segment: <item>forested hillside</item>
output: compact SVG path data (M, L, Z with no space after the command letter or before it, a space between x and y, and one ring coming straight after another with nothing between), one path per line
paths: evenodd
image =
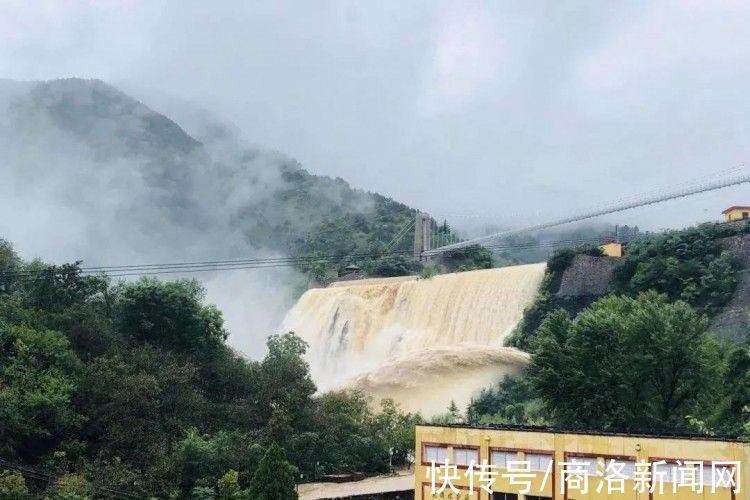
M408 235L388 248L389 259L378 259L394 236L414 219L415 210L388 198L350 187L344 180L309 174L294 159L244 144L227 129L214 127L205 137L194 138L173 121L99 80L68 79L45 82L0 82L0 158L6 166L0 176L0 194L20 206L35 202L37 210L56 209L69 215L83 241L73 249L92 261L92 251L131 258L135 254L152 253L149 258L201 257L206 258L275 254L291 257L328 257L325 269L302 262L299 267L320 278L354 262L374 274L415 271L409 252L413 239ZM94 259L104 260L108 257L95 254Z
M386 472L391 448L395 464L402 463L413 446L413 425L420 417L403 414L388 400L374 413L361 394L337 392L313 396L316 390L303 357L306 343L292 334L274 335L268 339L268 354L260 361L249 361L226 346L221 312L204 302L202 287L195 281L161 282L145 278L131 283L113 283L103 278L81 276L78 266L48 267L38 262L22 263L8 243L0 240L0 463L6 472L0 473L0 498L49 497L59 499L108 498L294 498L294 481L316 479L329 472Z
M684 230L644 235L628 243L625 256L614 261L609 287L603 295L574 296L558 295L562 275L578 254L600 254L598 248L568 248L557 252L548 262L547 273L540 292L513 336L512 343L532 353L531 367L520 378L508 379L479 395L468 408L467 418L474 422L547 423L577 428L667 432L684 431L750 436L750 341L746 331L736 332L737 343L710 334L709 322L729 304L746 262L742 262L726 248L726 237L746 238L750 224L741 222L730 224L705 224Z

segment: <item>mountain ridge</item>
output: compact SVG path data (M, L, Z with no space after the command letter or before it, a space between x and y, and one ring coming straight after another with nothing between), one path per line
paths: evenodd
M234 143L205 143L193 137L178 123L104 81L96 79L67 78L58 80L23 82L0 80L0 107L5 106L5 118L0 126L0 142L8 146L5 161L15 173L15 184L21 184L22 171L30 170L45 178L52 172L64 177L75 175L93 180L92 185L106 178L107 182L97 187L111 196L109 201L88 204L87 213L120 203L120 187L131 190L131 202L119 204L116 211L129 222L129 229L143 227L145 241L159 232L155 227L159 218L190 232L208 230L210 237L228 240L230 256L259 251L281 252L293 256L321 253L324 247L327 255L371 254L385 249L385 244L413 217L414 209L382 195L351 187L346 181L309 173L295 160L278 153ZM81 189L70 185L64 187L72 199L92 197L88 194L75 195ZM320 231L336 232L336 239L327 234L317 237ZM406 251L410 244L407 238L398 249ZM195 246L184 238L177 238L182 245ZM342 266L357 260L344 258L338 265ZM220 225L226 234L216 230Z

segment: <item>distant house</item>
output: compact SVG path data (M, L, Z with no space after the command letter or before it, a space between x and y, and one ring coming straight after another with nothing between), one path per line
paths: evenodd
M351 264L345 267L345 274L349 274L351 273L358 272L362 269L361 268L353 264Z
M366 276L361 269L361 268L353 264L350 264L344 268L343 272L339 272L339 280L355 280L362 279Z
M732 206L721 212L723 213L725 218L725 222L730 222L738 220L742 220L750 218L750 206Z
M622 257L623 253L623 245L621 242L614 240L610 240L600 245L600 249L603 251L604 255L611 257Z

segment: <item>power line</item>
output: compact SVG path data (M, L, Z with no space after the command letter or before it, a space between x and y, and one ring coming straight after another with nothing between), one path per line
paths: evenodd
M26 477L46 482L50 484L56 482L58 477L48 472L38 468L20 464L6 460L0 458L0 468L17 472ZM107 487L97 486L91 486L97 492L105 494L110 498L137 499L144 499L145 497L127 492Z
M636 200L593 210L584 213L523 228L504 231L480 238L476 238L434 249L423 252L424 256L431 256L473 245L482 244L512 235L534 231L589 219L600 216L623 211L642 206L649 205L701 193L720 189L731 186L750 182L750 174L746 173L741 175L715 181L667 193L644 197Z
M411 254L411 251L389 251L391 252L342 254L310 257L287 258L248 259L209 261L179 262L152 264L87 267L75 270L77 274L88 276L104 275L113 278L149 275L184 274L203 272L277 268L286 267L293 267L303 264L321 263L326 264L334 263L344 258L377 258L401 256ZM599 242L606 237L599 237L579 238L511 243L501 243L486 246L487 249L500 251L507 250L520 250L538 247L545 248L569 245L578 245ZM44 268L38 270L0 271L0 277L5 277L28 280L44 279L46 274L53 273L56 277L63 273L55 268ZM453 253L461 249L448 252Z

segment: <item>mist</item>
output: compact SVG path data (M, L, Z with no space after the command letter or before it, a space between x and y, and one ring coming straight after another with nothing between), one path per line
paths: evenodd
M215 122L194 120L193 126L213 130L211 135L202 135L200 144L162 116L100 82L62 81L49 84L5 82L0 85L0 168L0 237L10 240L24 259L40 258L51 263L82 261L84 266L139 264L286 256L261 238L255 240L237 220L248 206L267 203L284 184L279 165L292 160L244 146L228 131L223 131ZM294 286L304 284L304 277L292 268L277 268L197 273L187 276L172 274L159 276L165 279L185 277L201 279L207 290L207 301L219 304L231 333L230 344L245 354L256 357L264 353L266 337L275 332L286 309L294 302ZM154 134L154 122L160 122L159 134ZM167 142L156 144L147 142L161 138ZM287 214L278 212L279 224ZM90 108L99 113L87 114Z
M616 5L585 2L465 2L437 1L358 3L324 2L223 3L207 8L203 1L59 2L7 0L0 2L0 78L14 79L0 84L0 236L13 242L22 256L56 262L83 260L86 265L287 256L288 248L256 234L260 222L291 224L290 233L304 234L317 219L281 206L271 196L285 185L281 169L303 166L310 172L344 178L355 187L378 192L445 220L465 236L552 220L642 192L667 189L682 181L746 165L750 140L750 102L744 97L749 84L750 5L737 1L639 1ZM203 275L210 297L225 311L235 347L255 356L291 301L286 283L301 283L304 278L289 268ZM725 206L749 203L746 185L604 217L591 223L629 225L652 231L719 219ZM113 96L115 109L101 115L94 105L88 119L61 126L64 109L48 114L61 87L30 97L35 81L70 77L102 79L140 102ZM98 91L90 89L68 97L85 106ZM319 195L333 202L342 194L331 186ZM369 211L367 197L362 195L353 210Z
M0 75L18 79L47 79L71 76L100 78L124 88L142 88L141 100L156 92L194 103L236 125L245 141L295 157L311 172L342 177L358 187L370 189L432 213L436 218L480 215L509 228L537 222L540 214L578 212L618 197L670 186L674 181L702 176L748 163L750 105L744 94L749 85L750 5L739 1L635 1L615 5L591 2L465 2L437 1L358 3L326 2L220 3L207 9L204 2L182 1L69 3L5 0L0 21ZM719 196L695 197L692 202L664 205L654 212L633 212L606 220L651 228L678 227L715 217L726 205L747 203L745 190L730 190Z

